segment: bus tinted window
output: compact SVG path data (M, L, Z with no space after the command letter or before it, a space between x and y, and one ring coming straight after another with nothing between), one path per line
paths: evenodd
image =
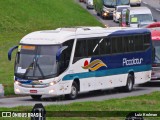
M143 35L136 35L135 38L135 50L138 51L142 51L143 49Z
M151 40L150 35L151 34L145 34L144 37L144 50L148 49L149 48L151 43L150 42L150 38Z
M87 55L87 49L86 40L77 40L77 42L75 50L75 57L86 57Z
M65 42L64 41L63 46L68 46L66 50L65 49L66 53L66 59L69 60L71 55L73 44L74 41L72 40L70 40Z
M111 39L107 38L105 38L106 51L106 54L111 54Z
M99 39L89 39L91 40L87 40L88 50L88 56L99 55L99 51L98 47Z
M59 62L59 67L60 69L59 74L60 74L66 70L68 68L71 54L73 45L73 40L70 40L65 42L64 41L63 46L69 46L62 52L60 61Z
M117 37L117 47L118 53L120 53L124 52L123 45L122 37Z
M131 52L135 50L135 37L133 36L128 36L129 46L128 45L129 49L128 47L129 51L130 52Z
M100 55L103 54L101 55L106 54L106 48L107 50L106 42L104 38L102 38L103 39L100 39L99 43L99 47Z

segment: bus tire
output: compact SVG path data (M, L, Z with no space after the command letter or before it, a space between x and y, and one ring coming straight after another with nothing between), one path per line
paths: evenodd
M133 76L129 74L127 80L126 86L124 87L124 91L127 92L131 92L133 89L133 85L134 81L133 83L134 77Z
M43 95L31 95L31 98L34 100L40 100L42 96Z
M76 82L74 81L71 87L71 93L67 95L66 94L67 99L73 100L77 98L78 94L78 86Z

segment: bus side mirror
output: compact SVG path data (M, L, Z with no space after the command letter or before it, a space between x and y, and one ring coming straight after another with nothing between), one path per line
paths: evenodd
M68 46L64 46L59 49L58 50L56 54L56 61L59 61L61 57L62 52L67 48L68 48Z
M11 61L12 53L14 50L18 48L18 46L13 46L15 47L10 48L8 52L8 60Z

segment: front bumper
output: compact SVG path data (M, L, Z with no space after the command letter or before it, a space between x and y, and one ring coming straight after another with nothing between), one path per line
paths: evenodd
M57 85L45 87L43 88L37 88L23 87L14 83L14 90L15 94L31 95L50 95L57 96L58 94L57 93L58 89Z

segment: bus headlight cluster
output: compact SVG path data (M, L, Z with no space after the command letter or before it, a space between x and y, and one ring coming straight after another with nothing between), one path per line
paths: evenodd
M59 78L55 78L54 81L50 82L49 85L52 86L58 83L61 79Z
M15 90L17 93L20 93L20 91L17 87Z
M48 84L51 86L52 86L56 84L58 82L55 81L53 81Z
M17 85L20 85L21 83L17 81L15 81L16 86Z
M49 93L53 93L54 91L54 89L50 90L49 89Z

